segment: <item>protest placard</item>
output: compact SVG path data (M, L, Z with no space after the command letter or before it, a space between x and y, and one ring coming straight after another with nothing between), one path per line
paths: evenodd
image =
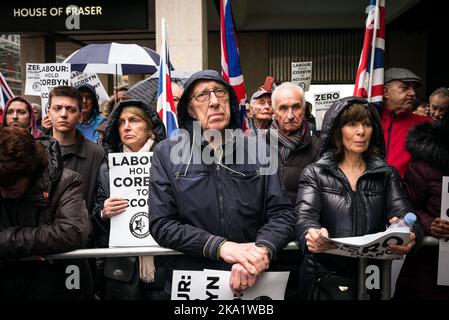
M348 84L321 84L319 85L315 84L311 84L309 90L310 91L305 92L305 96L306 100L312 104L312 113L315 117L317 116L316 111L317 106L315 104L315 95L316 95L328 92L340 92L340 98L351 96L353 95L354 85ZM320 115L320 129L316 129L318 130L322 129L321 128L323 114Z
M318 93L314 94L315 117L316 125L316 129L321 131L324 116L327 111L336 100L340 99L341 96L339 91L335 91L333 92L326 92Z
M437 283L439 285L449 286L449 239L440 239L439 242L438 274ZM441 218L449 221L449 176L444 176L442 179L442 185L441 208Z
M254 287L248 288L239 295L235 296L231 288L229 283L231 271L205 269L201 271L173 270L172 291L171 299L174 300L283 300L285 295L289 272L265 272L259 277Z
M395 228L388 228L386 231L357 237L335 238L328 238L326 239L333 244L338 248L325 251L324 253L351 257L379 259L383 260L396 259L402 259L404 255L398 255L388 250L388 245L391 244L401 245L408 242L410 238L410 231L409 227L399 227Z
M108 158L109 163L110 185L110 196L118 196L129 200L129 205L125 212L111 218L109 245L110 247L129 246L157 246L157 244L150 234L149 227L148 197L152 152L138 152L134 153L109 153Z
M40 64L40 75L41 97L42 117L44 118L48 111L49 106L48 104L49 94L52 89L57 86L70 86L70 75L71 65L63 63L49 63L45 64Z
M307 61L309 62L292 62L291 67L291 82L301 86L304 91L308 91L310 86L312 75L312 61Z
M36 63L26 63L26 74L25 91L25 95L38 96L42 95L41 94L40 73L40 65L42 64Z
M87 74L76 71L71 72L71 80L72 86L76 87L83 84L88 84L92 86L95 90L97 97L98 103L101 104L109 100L109 97L106 91L97 74Z

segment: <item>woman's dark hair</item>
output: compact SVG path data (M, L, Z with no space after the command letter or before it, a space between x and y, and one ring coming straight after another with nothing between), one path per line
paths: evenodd
M305 104L305 119L308 120L312 117L312 104L308 101L306 101Z
M344 150L342 132L342 128L348 123L354 121L364 121L368 118L374 129L374 122L379 120L373 117L378 117L377 114L372 113L365 105L356 103L352 105L347 107L340 115L334 128L331 137L330 147L334 149L334 151L337 162L341 161L344 156ZM375 155L379 155L379 151L373 142L374 132L373 133L369 146L367 150L363 154L364 159L368 158Z
M44 146L40 143L35 141L33 137L27 129L14 126L0 128L0 186L4 187L13 186L21 177L28 177L34 180L44 171L48 164L48 160L47 153Z
M428 107L429 103L428 103L427 99L423 98L416 98L412 104L412 110L410 111L416 111L419 106Z

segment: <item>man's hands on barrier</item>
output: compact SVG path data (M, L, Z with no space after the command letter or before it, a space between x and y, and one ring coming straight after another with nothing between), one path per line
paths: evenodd
M335 249L336 247L335 245L329 242L326 238L330 237L326 228L316 229L318 228L309 228L306 237L305 235L306 244L307 246L309 251L313 253L320 253L331 249Z
M252 287L256 284L257 276L252 275L239 263L235 263L232 267L231 271L230 282L230 286L233 291L235 295L237 295L249 287Z
M402 245L388 245L388 248L392 253L402 255L400 254L405 254L410 252L415 244L415 241L416 237L415 233L411 232L410 235L410 241Z
M102 212L102 218L107 219L108 219L116 215L123 213L129 205L128 204L128 200L120 197L111 197L105 200Z
M269 259L267 250L265 248L256 246L254 243L238 243L230 241L226 241L220 248L219 256L226 262L232 264L238 263L242 265L248 273L254 276L257 276L264 271L269 268Z
M439 239L441 239L439 238L445 239L449 238L449 221L441 218L436 218L432 221L431 226L431 235Z

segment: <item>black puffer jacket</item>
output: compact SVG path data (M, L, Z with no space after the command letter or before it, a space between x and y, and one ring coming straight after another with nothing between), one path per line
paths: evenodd
M201 142L201 130L193 130L193 118L187 113L188 101L194 84L199 80L214 80L228 88L230 95L231 118L229 128L239 128L237 99L233 90L216 71L208 70L195 73L186 84L186 88L178 105L178 119L182 128L187 129L182 135L172 140L165 140L156 147L152 162L149 193L150 213L150 232L161 246L181 251L187 255L173 259L173 267L179 269L195 269L200 270L204 268L229 269L230 265L217 261L217 252L219 244L225 239L239 243L254 242L270 247L274 257L289 242L294 221L293 209L278 174L268 175L261 174L261 165L255 155L248 152L248 140L254 138L244 136L236 131L227 141L224 154L221 163L215 156L213 164L206 164L201 157L202 151L209 147L205 142ZM227 160L234 160L237 137L244 141L245 161L241 164L228 164ZM253 157L254 164L250 164L248 157ZM178 153L182 148L183 152L181 158Z
M86 246L89 229L89 217L82 196L82 177L75 172L63 168L59 145L56 141L48 137L42 137L37 139L48 149L49 165L42 174L19 199L6 199L0 198L0 298L39 299L89 298L92 292L91 276L86 259L68 260L56 260L51 264L46 261L17 261L13 259L34 255L42 255L53 254L82 248ZM70 265L74 265L78 267L80 278L80 290L68 290L65 286L67 276L65 268Z
M312 266L319 262L324 269L341 275L356 276L356 259L324 254L309 254L305 242L305 237L309 228L327 228L330 237L352 237L384 231L389 219L395 216L402 216L413 209L401 185L399 174L394 168L388 165L377 155L366 159L366 172L358 179L356 191L352 191L349 181L339 168L333 150L329 148L329 143L342 111L355 102L366 105L372 115L373 135L371 141L383 154L384 144L380 127L380 121L375 107L360 98L349 97L335 102L325 115L323 126L320 153L321 157L316 163L306 167L300 180L298 195L296 203L297 221L295 228L296 237L300 244L300 248L305 251L306 256L303 266L307 267L306 272L314 272Z

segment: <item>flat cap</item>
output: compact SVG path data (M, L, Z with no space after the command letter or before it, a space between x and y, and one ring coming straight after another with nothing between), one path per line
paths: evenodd
M405 82L412 82L416 83L418 87L422 85L422 79L415 74L411 71L407 69L403 68L390 68L385 71L384 76L384 83L387 84L387 83L392 81L397 80Z

